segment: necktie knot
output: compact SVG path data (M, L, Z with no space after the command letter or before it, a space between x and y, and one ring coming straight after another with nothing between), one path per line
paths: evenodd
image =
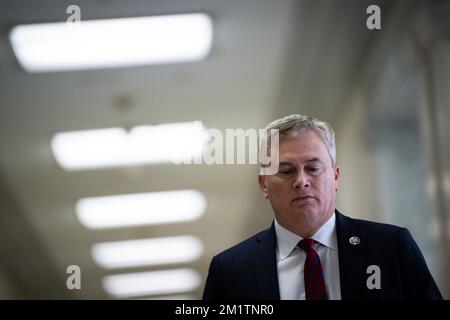
M315 240L311 239L302 239L298 244L298 246L306 252L308 253L309 252L314 250L314 247L313 247Z

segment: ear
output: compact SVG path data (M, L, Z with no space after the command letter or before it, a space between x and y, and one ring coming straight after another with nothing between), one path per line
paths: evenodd
M339 189L339 183L340 171L340 167L341 166L337 165L336 166L334 169L335 186L335 190L338 191Z
M260 189L264 195L264 198L267 199L268 199L268 193L267 189L266 180L267 176L263 175L258 175L258 181Z

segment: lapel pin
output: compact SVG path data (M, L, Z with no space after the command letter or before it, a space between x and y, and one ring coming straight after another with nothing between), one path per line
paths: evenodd
M356 236L354 236L350 238L349 241L349 242L351 245L355 245L355 246L359 244L360 242L360 238Z

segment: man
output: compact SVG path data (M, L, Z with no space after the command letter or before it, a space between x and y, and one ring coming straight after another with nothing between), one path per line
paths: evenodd
M212 260L203 295L203 299L299 299L316 300L341 299L443 299L430 273L419 249L407 229L385 224L353 219L342 214L334 208L340 173L340 168L336 163L336 152L334 131L328 123L307 116L291 115L271 122L265 130L277 129L279 134L279 169L275 175L258 175L259 186L265 198L269 200L276 217L270 228L215 256Z

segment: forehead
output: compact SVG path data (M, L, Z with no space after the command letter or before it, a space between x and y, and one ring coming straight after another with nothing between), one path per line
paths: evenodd
M322 162L331 161L328 151L324 142L317 132L313 131L307 131L309 132L299 134L292 137L281 137L279 142L280 162L306 162L316 158Z

